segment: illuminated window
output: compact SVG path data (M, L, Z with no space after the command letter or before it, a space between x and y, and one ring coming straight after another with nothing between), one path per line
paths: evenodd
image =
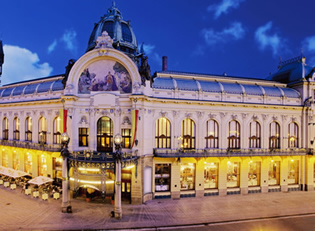
M171 148L171 125L169 120L165 118L159 118L156 122L156 134L155 138L156 142L156 148Z
M248 186L260 186L261 167L261 163L260 162L256 162L250 161L249 164L248 181Z
M2 154L2 166L7 167L9 167L9 159L8 152L7 151L3 151Z
M227 187L230 188L239 187L240 185L240 163L238 162L232 162L228 161L227 166Z
M113 150L113 124L112 120L108 117L103 117L99 119L97 123L97 151L104 152L112 152Z
M233 120L229 122L229 129L228 144L228 148L231 149L239 149L240 147L240 126L239 122Z
M182 138L181 148L186 149L194 149L195 147L195 133L196 135L195 123L192 119L188 118L185 118L182 122L181 138Z
M24 171L27 173L32 174L32 154L29 153L25 153L24 160Z
M268 184L271 185L279 185L280 183L280 161L274 161L272 160L269 164L269 179Z
M88 147L89 145L89 129L87 128L79 128L79 146L84 147Z
M299 129L297 124L293 122L288 125L288 147L291 148L298 148L299 138Z
M32 121L31 117L27 117L25 123L25 140L28 141L32 141Z
M131 129L122 129L122 148L131 148Z
M180 178L181 190L191 190L195 189L195 164L191 163L183 163L182 165L181 163Z
M61 121L60 117L56 117L53 122L53 143L56 144L60 144L61 142Z
M47 159L45 155L43 154L41 155L39 155L38 158L38 175L41 176L46 176L47 178Z
M288 184L298 184L299 182L299 161L297 160L292 160L294 159L290 160L289 159L288 168Z
M280 147L280 125L276 122L272 122L271 124L270 122L269 131L270 134L269 139L269 148L273 149L275 148L279 149Z
M261 128L260 124L256 121L252 121L250 124L250 129L249 144L249 148L261 148Z
M170 179L171 179L170 175L171 171L171 164L155 164L155 191L170 191Z
M214 189L218 188L218 163L213 163L213 162L211 163L205 163L204 168L204 188L207 189Z
M3 120L3 140L8 140L9 127L9 123L7 118L5 117Z
M39 120L39 125L38 123L39 131L39 135L38 139L40 143L46 144L47 142L47 124L46 119L45 117L41 117Z
M13 139L16 140L20 140L20 122L18 118L16 117L15 116L13 123Z
M218 142L219 144L219 130L218 123L214 120L210 120L208 121L207 122L207 133L205 138L206 140L206 148L217 148L219 147Z
M13 169L18 170L19 170L20 164L20 160L19 155L15 150L13 153Z

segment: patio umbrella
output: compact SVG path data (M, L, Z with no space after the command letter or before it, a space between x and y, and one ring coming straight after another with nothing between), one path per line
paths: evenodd
M29 175L28 173L18 170L8 169L7 173L6 175L13 178L18 178L24 176Z
M37 177L36 177L32 179L29 181L27 182L29 183L37 185L41 185L46 183L53 182L53 179L49 178L50 177L39 176Z

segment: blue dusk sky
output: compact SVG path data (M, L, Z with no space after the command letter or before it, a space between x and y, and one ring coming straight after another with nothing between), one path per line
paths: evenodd
M145 0L116 0L116 7L121 11L124 20L130 20L138 42L139 48L144 41L144 49L149 58L152 73L162 70L162 56L168 56L168 70L221 75L225 72L230 76L257 78L266 78L270 73L274 73L277 69L280 59L285 60L301 55L301 49L308 65L315 66L315 39L314 12L315 2L310 0L166 0L151 1ZM65 74L65 67L70 59L79 59L86 51L89 37L94 26L113 4L111 0L56 0L52 1L34 0L5 0L1 2L0 25L0 37L4 42L5 62L3 68L2 85L15 82L61 74Z

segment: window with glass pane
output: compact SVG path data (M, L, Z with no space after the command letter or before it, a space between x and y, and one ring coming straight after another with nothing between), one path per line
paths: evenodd
M24 171L27 173L32 174L32 154L29 153L25 153L24 162Z
M206 140L206 148L217 148L219 147L218 142L219 144L219 132L218 123L214 120L210 120L208 121L207 122L207 133L205 138Z
M171 125L169 120L165 118L159 118L156 122L156 134L155 138L156 142L156 148L171 148Z
M256 121L252 121L250 124L250 131L249 144L249 148L261 148L261 128L260 124Z
M228 144L228 148L233 149L239 149L240 147L240 125L237 121L233 120L229 122L229 131Z
M13 125L13 136L14 140L20 140L20 122L18 118L16 118L18 117L14 118Z
M256 162L250 161L249 163L248 182L248 186L260 186L260 182L261 168L261 164L260 162Z
M291 148L298 148L299 136L299 129L297 124L293 122L288 125L288 147Z
M53 143L56 144L60 144L61 142L61 121L60 117L56 117L53 122Z
M272 149L276 148L279 149L280 147L280 125L276 122L272 122L271 124L270 122L269 131L270 134L269 139L269 147Z
M218 163L210 162L212 163L205 163L204 166L204 188L207 189L214 189L218 188Z
M184 163L182 164L181 165L180 174L180 178L181 190L191 190L195 189L195 164L193 163Z
M89 145L89 128L79 128L79 146L82 147L88 147Z
M3 151L2 154L2 166L7 167L9 167L9 159L8 152L7 151Z
M171 170L171 164L155 164L155 190L156 192L163 191L170 191L170 184L171 174L170 176Z
M45 117L41 117L39 120L39 135L38 139L40 143L46 144L47 142L47 124L46 119Z
M13 169L18 170L19 170L20 164L20 160L19 155L15 150L13 153Z
M108 117L103 117L99 119L97 123L97 151L104 152L112 152L113 150L113 124L112 120Z
M196 134L195 127L195 123L192 119L188 118L187 118L182 121L182 129L181 133L182 141L181 147L184 149L194 149L195 147L195 132Z
M32 121L31 117L27 117L25 123L25 140L28 141L32 141Z
M271 161L269 164L269 179L268 184L271 185L280 185L280 161Z
M131 129L122 129L122 148L131 148Z
M39 155L38 158L38 175L41 176L47 176L47 163L46 156L42 154L43 155Z
M299 161L297 160L293 160L293 159L289 161L288 166L288 171L289 169L288 176L288 184L298 184L299 182Z
M8 119L5 117L3 120L3 140L8 140L9 126Z
M239 187L240 185L240 163L238 162L232 162L228 161L227 166L227 187L230 188Z

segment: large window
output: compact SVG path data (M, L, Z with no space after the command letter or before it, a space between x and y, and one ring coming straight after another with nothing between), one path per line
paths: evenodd
M227 166L227 187L229 188L240 187L240 163L238 162L232 162L228 161Z
M16 151L15 149L13 152L13 169L18 170L19 170L20 164L20 160L19 155Z
M156 122L156 134L155 138L156 142L156 148L171 148L171 125L169 120L165 118L159 118Z
M46 157L43 153L42 155L38 156L38 175L41 176L46 176L47 178L47 162Z
M271 162L269 164L269 185L280 185L280 161L275 161L271 160Z
M180 178L181 190L191 190L195 189L195 164L193 163L183 163L185 164L181 164L180 174Z
M207 189L214 189L218 188L218 163L214 163L214 162L209 163L205 162L204 169L204 188Z
M297 160L293 160L293 159L289 161L288 166L288 184L298 184L299 182L299 161Z
M228 144L228 148L231 149L239 149L240 147L240 126L239 122L233 120L229 122L229 129Z
M41 117L39 120L39 134L38 141L41 143L46 144L47 142L47 124L46 119L45 117Z
M205 138L206 140L206 148L218 148L219 146L219 130L218 123L214 120L210 120L208 121L207 122L207 134Z
M32 121L31 117L27 117L25 123L25 140L28 141L32 141Z
M280 147L280 125L276 122L272 122L271 124L270 122L269 131L270 134L269 139L269 145L270 149L279 149Z
M260 162L256 162L250 161L249 164L248 181L248 186L260 186L261 167L261 163Z
M7 151L3 151L2 154L2 166L7 167L9 167L9 159L8 152Z
M32 174L32 154L29 153L25 153L24 160L24 171L27 173Z
M61 142L61 121L60 117L56 117L53 122L53 143L56 144L60 144Z
M250 124L250 129L249 144L249 148L261 148L261 128L260 124L256 121L252 121Z
M20 140L20 122L18 118L16 117L15 116L13 123L13 139L16 140Z
M171 169L171 164L155 164L155 191L170 191L170 183L171 175L170 177Z
M131 129L122 129L122 148L131 148Z
M112 152L113 150L113 124L112 120L108 117L103 117L99 119L97 123L97 151L104 152Z
M82 147L88 147L89 145L89 128L79 128L79 146Z
M196 135L195 127L195 123L192 119L188 118L187 118L182 121L182 128L181 133L182 141L181 148L186 149L194 149L195 147L195 133Z
M299 138L299 129L297 124L293 122L288 125L288 147L291 148L298 148Z
M6 116L3 120L3 140L8 140L9 128L8 118L7 120Z

